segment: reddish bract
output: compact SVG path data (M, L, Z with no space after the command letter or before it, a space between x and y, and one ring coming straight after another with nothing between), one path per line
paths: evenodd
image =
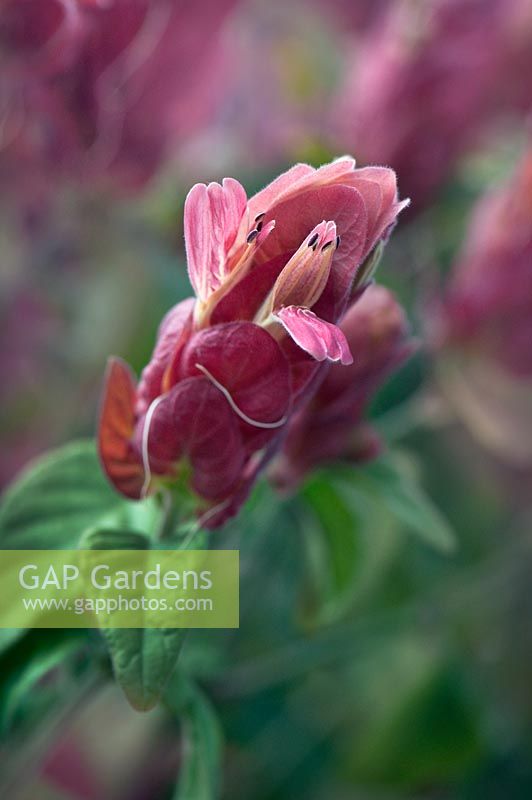
M297 409L316 390L323 361L351 364L353 360L345 334L337 324L349 303L358 268L377 244L386 238L403 204L398 202L394 172L383 168L356 170L354 160L345 157L317 170L299 164L249 201L236 180L225 179L223 184L196 185L190 192L185 205L185 233L190 279L197 297L179 304L163 319L152 359L143 372L138 388L121 362L111 367L106 384L100 427L100 453L108 476L119 491L139 498L165 484L185 480L196 498L203 524L217 526L239 509L258 474L275 454Z

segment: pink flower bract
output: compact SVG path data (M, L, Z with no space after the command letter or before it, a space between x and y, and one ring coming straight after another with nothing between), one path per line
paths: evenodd
M134 499L165 486L184 479L196 499L203 523L214 527L238 510L258 474L279 448L293 415L312 392L326 361L350 365L353 360L346 337L338 323L350 303L358 269L377 244L386 239L404 203L398 201L394 172L384 168L355 169L355 162L347 156L317 170L298 164L248 201L244 188L231 178L221 184L197 184L189 193L185 207L185 234L189 276L197 297L180 303L163 319L151 361L143 371L138 387L124 362L112 360L104 392L99 438L101 459L107 475L118 490Z

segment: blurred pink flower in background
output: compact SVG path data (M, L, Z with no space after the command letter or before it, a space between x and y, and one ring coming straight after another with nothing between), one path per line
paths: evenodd
M340 29L340 17L331 9L324 14L325 6L319 1L287 0L282 3L240 3L234 15L228 37L232 63L230 80L224 84L224 104L214 124L189 144L191 155L185 167L188 177L197 178L198 165L206 172L220 173L220 169L248 170L253 174L261 170L278 169L279 165L313 157L317 146L322 146L328 135L330 100L341 64L341 44L344 34Z
M346 27L349 31L360 32L369 28L379 21L382 13L392 4L392 0L314 0L314 2L322 6L323 13L329 18L334 17L337 24L341 30L345 31Z
M515 461L529 461L532 457L532 287L532 150L529 149L512 178L480 199L472 217L466 239L439 307L430 309L429 328L435 346L443 349L444 380L449 395L476 433L499 452Z
M361 297L348 311L340 324L354 357L353 363L348 367L330 366L315 395L292 419L281 451L272 466L271 477L274 483L281 488L294 488L312 470L322 464L341 459L353 462L361 462L374 457L380 452L381 444L378 435L368 422L364 421L364 414L373 395L393 371L397 370L412 353L416 346L409 334L409 327L403 310L389 290L373 284L366 288Z
M508 3L507 39L506 70L500 74L500 89L498 97L498 102L515 108L525 113L529 114L532 109L532 5L529 0L513 0L513 3Z
M441 183L447 180L456 161L483 131L487 123L500 114L500 106L511 105L507 87L517 80L527 84L517 72L519 58L532 51L532 26L519 30L518 22L522 17L529 0L438 0L422 3L411 0L402 0L392 5L369 32L355 56L353 66L341 92L335 117L341 143L353 149L364 162L389 164L393 166L406 193L413 198L413 211L421 209Z
M354 159L342 158L317 170L303 164L296 165L248 201L242 185L230 178L221 184L197 184L189 193L185 207L185 233L189 274L197 298L181 302L163 319L152 360L144 371L138 387L126 364L112 359L105 387L99 435L101 460L108 476L118 490L135 499L165 484L183 484L195 494L205 524L216 526L238 510L257 475L278 448L288 419L313 388L322 364L328 360L350 365L352 358L344 333L337 325L351 301L352 286L358 269L379 242L386 240L404 203L398 202L395 176L392 170L380 168L355 169Z
M222 100L218 85L224 81L225 62L220 45L225 20L236 0L206 0L200 4L177 0L107 0L101 3L76 0L3 0L0 33L2 135L0 153L0 176L4 181L9 175L20 180L22 167L26 167L26 180L35 181L35 169L57 180L60 172L80 180L98 178L127 189L136 189L149 179L180 142L208 120Z
M513 177L503 186L495 188L480 199L473 213L466 239L451 276L444 300L443 329L439 334L447 344L472 347L493 358L507 371L517 377L532 377L532 150L528 151Z
M33 414L46 407L48 398L43 396L42 388L46 381L46 362L50 355L50 347L58 331L58 321L54 310L36 290L28 287L19 289L0 310L0 336L2 343L2 354L0 360L0 382L3 388L2 399L2 449L0 453L0 486L5 484L39 448L46 447L48 432L33 424ZM31 408L32 419L25 418Z

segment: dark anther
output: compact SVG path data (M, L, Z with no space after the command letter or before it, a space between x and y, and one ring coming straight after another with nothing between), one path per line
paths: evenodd
M310 247L313 247L316 243L319 237L318 233L315 233L311 238L308 243L309 248Z
M255 229L254 229L248 234L247 239L247 243L250 244L255 240L259 233L259 230Z
M338 235L336 239L336 247L337 249L340 245L341 241L341 237Z
M256 226L256 229L259 233L262 229L263 227L263 221L259 221Z
M333 242L332 240L323 245L323 246L321 249L322 252L332 246Z
M261 222L264 218L265 216L265 212L262 212L255 217L255 222L257 223Z

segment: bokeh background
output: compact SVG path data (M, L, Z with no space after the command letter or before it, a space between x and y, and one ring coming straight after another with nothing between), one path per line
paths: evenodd
M318 165L346 152L360 164L386 164L397 170L401 196L412 198L388 246L377 278L402 301L420 345L415 355L375 398L371 412L377 431L416 475L454 531L458 545L452 555L435 552L381 508L339 488L340 475L311 478L301 492L330 530L343 532L335 557L355 576L349 602L330 603L319 547L298 498L274 502L266 485L224 537L242 550L242 625L238 635L196 636L182 656L200 678L219 712L226 738L224 796L233 800L523 800L532 796L532 156L529 115L532 108L532 0L42 0L0 0L0 369L2 392L0 483L5 486L31 457L76 437L93 435L102 376L109 353L121 354L139 371L149 358L159 320L170 306L189 294L181 224L184 199L192 183L236 176L250 194L297 160ZM179 733L160 712L136 716L115 689L103 688L49 722L60 688L51 674L29 702L24 725L41 734L33 750L14 762L21 732L3 707L1 757L12 762L5 798L168 799L180 758ZM41 635L3 655L1 702L29 649L42 647Z

